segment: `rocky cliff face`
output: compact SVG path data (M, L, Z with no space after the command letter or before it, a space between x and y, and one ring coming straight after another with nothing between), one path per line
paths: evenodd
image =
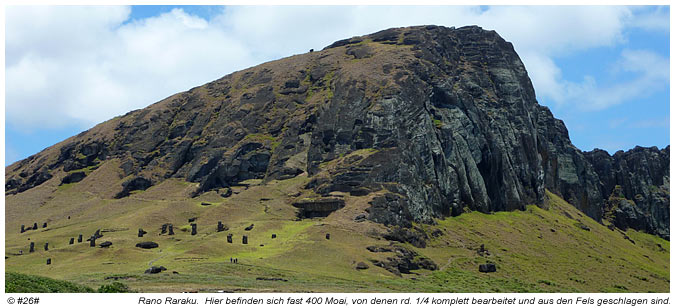
M475 210L485 212L518 210L529 204L546 205L545 189L555 192L598 221L612 215L615 226L639 228L667 238L669 203L667 185L669 173L669 149L631 151L610 156L603 152L582 153L571 144L564 124L538 103L524 66L511 45L494 32L475 27L451 28L432 26L387 29L374 34L338 41L321 51L285 58L241 71L109 121L6 168L6 193L19 193L36 186L58 174L81 172L112 158L120 160L124 183L116 197L122 198L135 189L144 189L171 177L201 184L197 193L237 184L248 179L288 179L305 173L311 178L306 187L323 196L338 191L361 197L375 192L369 219L406 227L413 221L429 223L435 218ZM616 185L622 186L626 198L635 202L634 212L621 207L612 210L608 201Z
M629 227L638 230L643 230L660 236L669 240L669 146L664 149L637 147L626 152L620 151L611 156L607 152L597 149L583 154L592 165L600 180L600 191L605 202L603 216L617 227L624 230Z

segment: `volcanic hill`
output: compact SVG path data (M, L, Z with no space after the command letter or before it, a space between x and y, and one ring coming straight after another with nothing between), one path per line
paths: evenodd
M266 63L230 75L105 122L6 168L6 270L45 275L94 286L108 279L122 279L140 291L228 290L239 291L585 291L667 291L669 287L669 149L639 147L612 155L602 150L583 152L572 145L563 122L554 118L549 109L538 104L526 70L512 46L496 33L473 26L458 28L420 26L391 29L338 41L323 49ZM111 246L90 248L87 243L68 244L68 238L83 234L87 238L98 229ZM157 274L143 274L145 269L156 264L169 269ZM158 248L144 249L133 245L144 240L158 242ZM480 264L496 264L497 273L479 273ZM38 251L27 254L29 242L37 242ZM176 234L166 234L168 223L176 228ZM41 247L45 241L53 246L46 252ZM149 233L138 239L138 227ZM227 234L234 234L233 244L226 241ZM54 259L51 265L43 264L46 257Z

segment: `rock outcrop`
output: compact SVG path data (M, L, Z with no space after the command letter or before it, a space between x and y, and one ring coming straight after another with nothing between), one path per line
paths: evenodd
M144 190L170 177L200 184L194 194L235 186L248 179L276 180L293 178L304 173L310 179L306 187L324 198L337 191L363 197L377 192L368 211L368 220L408 229L413 222L432 223L434 218L457 215L469 210L485 212L520 210L530 203L546 207L546 189L556 193L594 219L610 218L617 227L637 228L669 239L669 149L640 148L611 156L599 151L584 153L572 145L563 122L554 118L549 109L539 105L525 67L511 45L494 32L474 26L458 28L419 26L384 30L373 34L337 41L323 50L274 61L234 73L207 84L170 97L148 107L108 121L6 168L6 193L20 193L45 182L57 173L95 167L109 159L120 161L121 184L115 197L123 198L136 190ZM616 186L621 186L626 200L636 203L632 208L609 199ZM324 215L323 204L304 204L305 217Z

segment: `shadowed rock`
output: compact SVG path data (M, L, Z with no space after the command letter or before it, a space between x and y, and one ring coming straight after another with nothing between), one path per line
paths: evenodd
M496 265L494 264L489 263L487 264L480 264L479 267L479 271L485 273L496 272Z
M98 245L102 248L105 248L110 247L113 243L110 241L106 241L101 243Z
M163 271L167 270L165 267L161 266L152 266L152 267L148 269L143 273L148 274L155 274L160 273Z
M293 206L300 209L297 217L303 218L326 217L331 213L345 206L345 201L342 199L329 197L327 198L302 199L293 203Z
M364 270L369 268L369 267L366 263L362 262L361 262L357 263L357 264L355 268L358 270Z
M145 236L143 235L148 233L141 228L139 228L138 231L138 236L139 238Z
M254 228L254 224L252 224L248 226L243 230L248 231L249 231L253 229Z
M79 182L82 180L86 177L86 173L82 171L77 171L79 172L74 172L70 173L63 178L60 185L74 183Z
M277 238L277 235L276 234L272 234L271 237L273 239Z
M151 249L159 247L158 243L153 242L149 241L150 242L143 242L137 243L135 247L137 247L145 249Z

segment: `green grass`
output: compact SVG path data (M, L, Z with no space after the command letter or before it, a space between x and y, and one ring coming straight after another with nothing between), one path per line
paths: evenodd
M76 284L71 282L53 279L45 277L9 272L5 272L5 292L8 293L91 293L95 291L88 287Z

